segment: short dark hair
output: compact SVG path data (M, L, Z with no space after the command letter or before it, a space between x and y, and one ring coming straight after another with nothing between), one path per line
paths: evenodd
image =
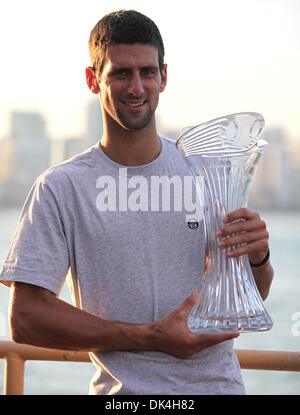
M108 47L115 44L131 44L140 43L152 45L158 49L159 66L161 72L164 65L164 46L162 38L158 28L152 20L146 16L134 10L119 10L105 15L95 26L91 32L89 40L89 50L92 67L96 74L101 74L103 69Z

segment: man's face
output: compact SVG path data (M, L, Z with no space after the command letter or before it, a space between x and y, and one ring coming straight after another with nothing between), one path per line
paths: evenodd
M108 123L117 123L124 128L128 130L137 130L146 128L152 122L154 122L154 114L158 104L160 92L164 90L167 79L166 65L161 73L159 68L158 51L155 47L148 45L138 43L133 45L123 44L113 45L108 48L107 54L102 73L98 82L100 90L100 96L102 107Z

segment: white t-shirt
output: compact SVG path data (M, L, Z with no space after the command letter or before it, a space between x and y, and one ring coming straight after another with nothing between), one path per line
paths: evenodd
M107 319L136 324L144 324L153 322L176 309L199 285L204 263L204 237L202 217L194 196L194 191L190 192L191 177L183 157L177 150L173 141L161 137L162 149L157 159L146 165L135 167L120 166L105 155L98 144L83 153L49 169L38 178L32 188L25 203L11 248L0 274L0 280L6 284L10 281L19 281L39 285L58 295L68 275L72 297L76 306ZM239 363L233 349L233 341L230 340L204 350L189 359L181 359L163 352L151 351L119 351L100 353L91 353L91 357L97 369L90 385L90 394L245 394Z

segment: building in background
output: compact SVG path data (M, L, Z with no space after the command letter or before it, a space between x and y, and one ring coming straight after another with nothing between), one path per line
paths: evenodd
M267 129L263 135L269 144L264 151L258 165L251 193L250 204L260 209L286 209L290 208L294 205L293 201L294 195L293 182L292 177L294 168L292 164L291 155L287 139L283 130L278 127L273 129Z
M1 141L0 150L0 202L2 206L6 206L17 205L23 202L30 188L37 176L49 166L50 141L46 133L46 122L43 116L39 113L13 111L10 115L10 130L7 138Z

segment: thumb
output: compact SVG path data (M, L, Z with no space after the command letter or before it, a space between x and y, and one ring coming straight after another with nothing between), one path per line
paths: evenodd
M197 300L199 293L199 289L196 289L183 303L181 307L185 309L189 309L194 306Z
M196 289L195 289L191 296L193 300L194 304L195 304L198 298L200 291L198 288Z

